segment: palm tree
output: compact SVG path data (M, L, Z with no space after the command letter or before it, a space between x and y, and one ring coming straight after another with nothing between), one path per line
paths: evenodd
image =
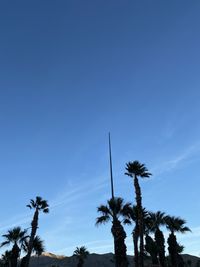
M35 236L33 243L33 247L32 252L33 253L38 256L38 264L39 262L39 256L45 251L44 242L39 236ZM23 243L22 247L24 252L27 253L28 251L28 246L29 242L28 237ZM25 263L26 257L26 256L22 258L22 262L21 266L25 266L23 264Z
M23 266L27 267L29 266L30 258L33 248L34 242L34 238L35 238L38 226L39 214L39 212L48 213L49 211L49 206L46 200L44 200L40 197L38 196L37 195L36 200L31 199L29 204L26 206L28 207L35 210L32 222L31 223L31 233L30 238L28 244L27 254L25 258L25 265Z
M77 249L75 250L73 255L77 257L78 261L77 267L83 267L85 259L88 257L89 253L89 252L86 247L82 246L79 248L80 247L75 248Z
M41 240L41 239L38 235L36 236L35 237L33 242L33 246L32 253L33 253L38 256L39 256L45 251L44 242L45 241ZM24 242L22 247L25 253L26 252L27 254L28 250L28 246L29 240L27 239L26 238L25 242Z
M121 217L123 216L124 210L123 210L125 206L124 204L124 200L122 198L116 197L107 201L107 205L103 205L99 206L97 210L102 215L96 219L96 225L102 224L106 223L110 221L112 222L112 226L111 230L114 240L115 261L115 266L118 267L126 267L128 266L128 262L127 258L126 251L127 250L125 242L126 234L122 225Z
M11 258L12 252L13 251L8 251L7 249L4 253L3 255L2 253L1 260L2 262L2 266L7 267L11 266L10 265Z
M165 257L165 241L163 232L160 230L160 226L166 225L165 224L165 213L160 211L156 212L149 212L150 226L150 231L154 233L156 245L158 249L159 262L161 267L165 267L166 266Z
M146 234L145 239L145 249L147 253L151 256L152 264L153 266L158 265L158 248L156 243L153 239L149 234Z
M139 265L140 267L144 267L144 229L143 225L142 206L142 196L140 187L138 179L138 177L145 178L149 178L151 175L145 165L140 163L139 161L134 161L126 164L126 171L128 172L124 173L132 178L133 178L135 191L136 199L136 203L138 210L138 222L139 228L140 246Z
M123 223L126 224L130 225L133 224L135 225L133 230L132 233L134 249L134 258L135 266L139 266L139 261L138 263L139 258L138 245L139 232L138 215L138 209L136 205L131 206L131 203L130 205L126 205L123 210L123 215L125 219L124 219Z
M124 219L123 223L126 224L130 225L133 224L135 225L133 231L132 231L134 250L134 256L135 266L137 266L139 265L138 258L139 253L138 252L138 240L139 234L138 215L138 209L136 205L131 206L131 205L132 204L128 203L124 205L123 212ZM149 228L148 223L149 225L149 218L148 213L144 207L142 210L144 224L143 222L144 230L145 234L148 228Z
M24 241L27 237L26 232L27 234L26 230L22 230L21 227L15 227L12 229L8 230L7 234L2 235L2 237L6 240L0 244L2 248L3 246L13 244L13 246L11 252L10 259L11 267L17 267L17 261L19 257L21 249L21 247Z
M42 240L41 239L39 236L37 236L34 238L33 247L33 253L36 253L34 254L38 256L38 257L42 255L42 254L45 250L44 241Z
M167 228L170 232L170 234L168 238L168 249L172 266L174 267L178 267L179 251L179 245L176 238L175 233L176 232L185 233L189 231L192 231L186 226L185 225L186 221L183 219L179 217L171 216L167 215L165 219Z

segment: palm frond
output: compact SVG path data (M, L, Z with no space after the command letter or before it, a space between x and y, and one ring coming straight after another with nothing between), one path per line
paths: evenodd
M172 232L177 232L184 233L188 231L192 231L186 226L185 225L186 221L183 219L179 217L171 216L167 215L165 218L165 220L167 228L168 229Z
M49 208L45 208L44 210L43 208L43 213L49 213Z
M32 198L30 201L30 206L31 204L32 208L35 208L36 206L36 204L34 200Z
M0 244L0 249L2 247L10 244L10 241L5 241Z
M97 217L96 221L96 225L104 224L110 220L110 217L107 215L102 215L104 216Z
M97 209L98 212L103 214L106 215L110 214L110 210L109 210L108 206L104 205L100 205Z

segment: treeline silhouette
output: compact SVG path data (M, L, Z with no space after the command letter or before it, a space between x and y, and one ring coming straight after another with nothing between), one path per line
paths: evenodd
M186 225L186 221L179 217L167 215L163 211L152 212L143 207L142 202L142 194L138 178L148 178L152 175L148 170L144 164L142 164L138 161L134 161L126 164L126 170L125 174L131 178L134 186L135 196L135 206L129 202L125 203L122 197L115 197L113 188L111 189L112 196L105 205L100 205L97 210L100 215L96 220L96 225L103 224L110 222L112 223L111 232L113 236L114 240L115 267L127 267L129 263L127 259L127 249L125 241L126 237L126 233L124 227L126 224L134 226L132 233L134 252L134 259L135 267L144 267L144 260L148 255L151 258L152 266L169 267L181 267L186 266L181 256L184 247L177 242L176 232L183 233L190 231L190 230ZM169 233L167 240L168 248L168 255L166 258L165 238L160 226L165 226ZM111 172L111 185L113 186L112 181L112 169Z
M152 266L167 267L181 267L186 266L181 256L184 248L177 240L176 233L185 233L191 230L186 225L186 221L179 217L167 215L165 212L160 211L154 212L150 211L142 205L142 194L139 182L139 178L148 178L152 175L148 170L145 165L137 161L127 163L125 169L125 175L129 176L132 180L135 194L135 203L127 202L126 204L122 197L116 197L114 193L111 156L110 158L111 174L111 197L105 205L100 205L97 209L99 216L96 220L96 225L104 224L111 221L111 231L114 241L114 258L113 262L116 267L128 267L129 263L127 258L126 233L123 225L131 225L133 229L132 232L134 259L134 267L144 267L145 258L151 259ZM41 197L37 196L35 200L31 199L27 207L34 211L30 229L23 230L21 227L15 227L2 236L4 240L0 246L12 245L12 249L5 251L1 258L0 265L6 267L29 267L31 255L36 255L39 257L45 251L44 242L37 234L40 212L49 213L49 207L48 202ZM88 256L89 252L85 246L75 248L74 255L77 259L77 267L83 267L85 260ZM167 240L168 255L166 257L165 238L162 229L164 226L169 232Z

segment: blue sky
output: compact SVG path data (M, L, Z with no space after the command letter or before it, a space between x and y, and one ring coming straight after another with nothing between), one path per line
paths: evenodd
M151 211L161 210L172 215L178 215L186 219L193 232L178 238L185 247L185 252L200 255L199 243L200 227L198 216L200 210L199 197L200 130L199 121L200 80L199 75L200 64L199 1L157 1L98 1L94 0L76 1L23 1L17 2L0 1L0 142L1 212L0 233L4 234L6 230L15 225L29 226L32 214L26 207L29 199L39 195L50 201L50 215L41 216L39 232L45 242L47 251L62 254L71 255L76 246L86 245L91 252L103 253L113 251L113 246L110 225L95 228L96 207L107 200L110 196L108 153L108 131L112 133L113 164L116 195L121 196L127 201L135 201L132 181L124 175L126 162L136 159L145 163L154 176L147 181L141 181L144 205ZM127 228L127 236L128 251L132 254L131 228Z

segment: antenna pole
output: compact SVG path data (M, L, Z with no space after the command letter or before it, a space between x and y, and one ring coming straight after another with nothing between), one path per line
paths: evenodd
M112 165L112 161L111 146L111 142L110 131L109 134L109 155L110 167L110 171L111 185L111 191L112 199L114 199L114 189L113 178Z

